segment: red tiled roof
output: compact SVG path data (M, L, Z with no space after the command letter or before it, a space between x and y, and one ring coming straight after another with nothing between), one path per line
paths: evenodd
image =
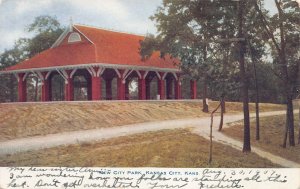
M124 65L143 66L161 68L169 68L173 69L177 67L173 63L175 60L168 57L161 59L158 52L154 53L150 59L146 61L142 61L139 52L140 42L145 37L136 35L117 32L79 25L75 25L73 30L77 30L91 41L83 40L82 42L71 44L62 43L56 47L46 50L30 59L13 66L6 69L8 71L25 69L40 68L85 64L99 63Z
M24 61L20 63L10 67L6 69L8 71L25 69L38 68L54 67L58 66L73 65L93 63L95 63L96 58L95 55L95 48L93 45L86 43L76 43L78 44L73 44L69 46L59 46L59 47L46 50L30 59Z

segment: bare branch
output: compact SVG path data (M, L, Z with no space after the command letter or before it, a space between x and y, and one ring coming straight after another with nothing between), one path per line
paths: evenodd
M276 48L276 49L280 54L281 50L275 38L273 33L271 32L269 28L270 28L268 23L262 11L258 5L256 0L254 0L254 3L256 11L259 13L262 24L266 31L268 36L270 37Z

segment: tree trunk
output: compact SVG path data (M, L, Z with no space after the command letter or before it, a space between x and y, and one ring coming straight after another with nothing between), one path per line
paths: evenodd
M249 85L247 79L245 68L245 41L240 41L239 44L239 56L240 74L242 85L243 104L244 120L244 135L243 152L250 152L251 150L250 137L250 127L249 108L248 89ZM244 18L244 12L243 14L245 4L244 0L242 0L238 2L238 37L240 38L244 38L243 30Z
M212 138L212 133L213 121L213 117L214 113L218 110L221 105L221 104L220 102L216 109L212 111L211 116L210 132L210 144L209 159L209 163L213 162L212 161L212 141L213 143Z
M221 97L221 102L220 100L221 107L221 111L220 120L219 129L217 130L221 131L223 126L224 111L225 107L224 109L225 103L224 97Z
M207 113L208 112L209 112L208 108L207 99L207 79L205 75L204 77L204 81L203 88L204 86L203 93L203 109L202 111ZM203 59L205 63L207 60L207 45L205 42L202 47L203 53ZM206 33L205 28L206 30L207 24L206 26L207 23L204 24L203 40L206 40L207 36L206 38Z
M299 128L298 139L298 144L300 144L300 104L299 106L299 117L298 124Z
M282 6L281 2L275 0L275 3L278 10L278 14L280 23L279 22L280 38L280 48L278 51L282 76L284 87L284 92L286 96L287 108L287 129L289 138L289 142L290 146L295 146L294 133L294 118L293 111L292 94L291 89L292 89L288 72L288 67L286 57L286 40L285 36L284 19L283 11L281 6ZM286 137L285 135L285 140L282 147L286 147Z
M295 146L294 128L294 121L293 106L292 97L293 96L289 95L287 105L287 110L288 124L289 130L288 128L289 133L288 131L289 139L289 145L291 146Z
M255 102L256 118L256 140L260 140L260 127L259 110L259 94L257 74L256 66L256 62L254 56L253 49L249 41L250 52L251 54L251 60L253 64L254 74L255 85L255 89L256 97Z
M213 120L213 113L211 114L211 118L210 133L210 144L209 159L209 163L213 162L212 161L212 134Z
M208 112L209 112L208 108L207 99L207 83L205 78L203 88L203 107L202 111L207 113Z
M221 109L223 113L226 113L226 102L224 98L223 98L221 106Z
M283 143L282 147L283 145L283 148L286 148L287 140L289 129L288 119L287 114L289 113L286 113L286 119L285 130Z
M274 35L269 29L267 25L267 22L263 15L262 11L260 9L256 2L255 5L255 9L259 12L260 16L260 18L266 31L270 37L275 47L278 54L280 70L282 76L281 78L283 82L284 88L283 87L284 93L286 97L287 108L286 123L286 129L284 135L283 147L286 148L287 138L289 135L289 142L291 146L295 146L294 135L294 125L293 106L292 101L291 88L292 84L290 83L290 79L288 73L286 55L286 51L285 53L286 47L285 33L284 22L284 18L281 1L275 0L275 3L278 11L279 23L280 41L280 45L278 44Z
M283 77L282 77L284 85L284 92L286 96L287 109L286 118L286 129L284 137L283 145L284 149L286 146L286 142L288 136L290 146L295 146L294 127L294 122L293 105L291 88L292 88L290 83L289 80L287 65L285 53L285 49L283 47L279 57L280 58L280 62L281 70Z
M253 62L255 82L256 99L255 102L256 118L256 140L260 140L260 126L259 109L259 91L258 86L257 73L256 66L254 58L253 58L252 62Z
M289 140L289 145L291 146L295 146L294 127L294 121L293 108L292 97L290 94L287 99L287 105L286 122L286 126L284 138L283 144L283 148L286 148L287 144L287 137Z
M259 110L259 102L258 91L256 91L256 100L255 104L256 116L256 140L260 140L260 125ZM258 90L257 88L256 90Z

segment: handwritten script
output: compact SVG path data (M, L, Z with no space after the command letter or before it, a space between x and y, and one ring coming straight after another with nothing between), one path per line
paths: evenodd
M2 168L0 178L0 188L34 188L38 189L51 188L62 188L66 189L87 188L126 188L159 189L163 188L168 189L186 188L205 189L224 188L228 189L235 188L252 188L256 188L273 185L282 187L286 186L291 178L287 172L280 169L197 169L149 168L97 168L75 167L77 168L65 167L11 167L9 168ZM296 170L297 174L299 174L299 170Z

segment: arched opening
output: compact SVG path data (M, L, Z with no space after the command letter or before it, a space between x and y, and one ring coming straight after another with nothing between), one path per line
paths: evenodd
M90 74L87 70L81 69L76 71L73 77L74 95L74 101L82 101L91 100L91 78Z
M146 99L151 99L153 100L159 98L157 97L158 93L158 77L156 73L156 72L151 71L147 74L146 79Z
M139 79L138 75L136 71L132 72L127 78L125 84L125 99L128 100L138 100L139 98L138 80Z
M49 87L50 93L49 97L50 101L61 101L65 100L64 90L65 86L65 81L63 77L56 72L52 72L54 73L51 73L49 77L50 77L50 83Z
M83 76L74 76L73 83L74 81L74 101L81 101L88 100L88 94L87 81L85 77Z
M41 79L35 74L32 73L28 74L25 80L26 80L26 101L28 102L32 102L41 101L41 83L42 85Z
M139 95L138 86L138 78L133 78L129 83L128 88L129 86L129 100L138 100L139 96L137 95Z
M103 80L102 85L102 98L108 100L117 100L117 79L118 75L117 75L115 70L113 69L106 68L102 75Z
M166 99L175 99L175 85L176 79L172 73L168 73L165 79L166 81Z

